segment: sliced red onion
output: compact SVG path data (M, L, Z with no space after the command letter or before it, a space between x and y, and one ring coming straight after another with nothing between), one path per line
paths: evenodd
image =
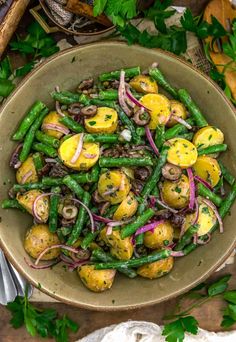
M108 224L106 231L106 235L111 235L113 231L113 227L109 225Z
M53 245L48 247L41 252L35 262L36 267L37 266L42 257L50 250L58 248L64 249L71 252L76 253L79 251L75 248L62 244L55 244L57 245Z
M37 204L38 200L42 198L42 197L49 196L53 194L52 192L48 193L44 193L37 196L34 201L32 207L33 216L38 220L36 221L42 222L41 217L38 215L37 210Z
M75 164L79 157L82 151L83 145L83 141L84 133L81 133L80 136L76 151L75 152L75 153L71 159L71 163L74 164Z
M201 200L212 209L219 223L219 227L220 233L223 233L224 231L223 222L221 217L218 211L216 206L209 200L204 198L204 199Z
M120 74L120 82L118 90L118 95L119 103L121 107L127 116L131 116L131 111L128 107L126 103L126 98L125 81L125 72L123 69Z
M108 190L103 193L103 196L107 196L112 194L116 192L119 188L117 187L113 187L113 188Z
M59 101L55 101L55 105L56 111L59 115L63 117L64 116L66 115L62 112ZM55 86L55 90L56 92L60 92L60 90L59 86Z
M108 223L113 222L113 220L100 216L92 213L94 220L99 222Z
M209 184L211 183L209 183L203 179L199 176L195 175L197 176L194 176L194 179L199 182L201 183L208 188L208 189L213 190L213 187Z
M26 172L22 178L22 184L25 184L28 178L30 178L32 176L33 172L32 170L29 170L27 173Z
M94 154L86 153L85 152L84 157L90 159L94 159L97 155L98 154Z
M146 126L145 129L146 135L149 142L155 154L159 156L159 151L154 141L150 130L148 126Z
M195 199L195 208L196 214L194 220L193 225L197 223L199 216L199 206L198 201L199 200Z
M45 158L45 162L48 163L57 163L59 162L55 159L51 158Z
M153 208L155 207L157 201L156 200L155 196L150 196L150 207Z
M62 126L57 124L53 124L47 123L49 124L43 124L42 127L43 130L52 130L62 133L66 135L69 134L70 130L64 126Z
M108 226L113 227L115 227L130 223L133 219L132 218L125 221L112 221L108 223Z
M126 94L129 100L131 101L137 106L146 110L147 111L148 111L150 110L139 101L135 98L129 89L127 88L126 90Z
M178 210L174 209L170 207L162 201L160 200L156 197L156 202L163 207L167 209L173 213L176 213L174 214L178 213Z
M198 236L196 232L193 236L193 243L196 244L197 244Z
M19 159L19 154L21 147L22 149L23 143L19 143L14 150L11 157L9 165L15 169L17 169L23 164L19 161L18 157Z
M67 256L62 253L60 256L60 258L64 263L69 264L73 264L73 262L72 258L71 258Z
M185 255L184 252L180 251L171 251L171 256L174 257L181 257Z
M202 245L204 245L210 242L211 238L211 234L207 233L206 235L208 236L208 239L204 241L205 240L201 240L199 237L197 240L197 244Z
M187 122L183 119L182 118L172 114L171 116L174 120L178 122L184 126L188 129L191 130L192 128L192 126Z
M153 230L159 225L164 223L166 221L162 220L158 220L160 221L156 221L144 226L140 228L135 232L135 236L139 235L148 231Z
M72 198L73 201L80 204L81 205L85 208L90 218L91 226L91 231L94 232L95 230L95 225L92 212L91 211L84 203L79 200L75 198Z
M55 260L48 263L42 264L44 265L39 265L33 264L28 260L25 258L24 259L25 261L28 266L34 269L46 269L50 268L55 265L59 263L60 261L60 259L59 258Z
M134 250L134 255L136 258L140 258L140 255L137 251L135 247Z
M191 168L187 168L187 174L189 179L190 193L189 207L192 211L194 209L195 197L195 186L193 173Z
M153 64L152 62L151 68L158 68L159 64L158 62L154 62Z

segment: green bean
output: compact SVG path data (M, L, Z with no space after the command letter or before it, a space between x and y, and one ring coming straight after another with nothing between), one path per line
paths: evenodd
M58 207L60 198L59 193L60 193L60 189L59 187L55 187L51 189L52 194L53 193L50 197L50 201L49 218L49 231L53 233L55 233L57 229L58 219Z
M117 134L86 134L84 137L83 141L86 142L92 142L107 143L111 144L114 143L118 143L119 141L119 135Z
M107 218L112 218L113 215L117 209L119 205L113 205L109 207L105 210L105 212L103 216Z
M62 234L64 237L68 236L71 232L72 231L72 227L62 227L57 230L58 232L60 230Z
M25 116L21 122L20 125L15 133L12 138L14 140L22 140L26 134L30 127L42 111L46 109L46 105L43 103L39 101L36 101L33 105L29 111Z
M185 256L189 254L199 246L199 245L192 243L191 243L185 247L182 251L184 253L184 257Z
M137 235L135 239L135 242L137 246L142 245L143 245L144 239L144 233Z
M202 127L209 125L201 112L199 108L196 104L192 99L190 95L186 89L179 89L178 91L178 95L180 100L187 108L194 119L196 123L197 126Z
M177 124L175 125L167 130L166 129L165 136L165 140L168 140L176 137L176 136L184 134L189 132L189 131L184 125L180 124ZM193 118L190 118L185 121L191 125L194 125L195 123Z
M23 192L35 189L46 189L49 187L42 184L43 183L35 182L37 183L32 183L18 184L14 184L12 189L13 189L14 192Z
M226 145L228 144L218 144L216 145L210 146L202 149L198 149L198 154L199 156L202 155L210 154L215 153L226 151L228 146Z
M68 116L65 116L59 119L60 124L61 123L67 127L71 130L76 133L80 133L84 131L84 130L83 126L82 126L73 119L72 118Z
M73 245L78 239L86 222L86 218L87 212L85 208L81 205L79 209L79 211L76 222L74 226L70 236L67 242L68 245ZM90 194L88 192L84 192L82 201L88 208L91 198Z
M77 197L81 199L84 195L84 191L82 187L69 175L68 175L63 178L63 183L73 192L74 192Z
M118 98L118 90L114 89L110 89L108 90L100 90L98 96L99 99L102 100L117 100Z
M88 232L82 241L81 246L79 246L83 249L88 249L88 248L92 241L93 242L95 240L99 232L93 232L95 233L89 232L89 234Z
M219 213L222 219L224 219L227 214L229 213L230 209L232 206L236 198L236 183L234 183L231 190L227 196L223 201L219 209Z
M32 149L37 151L40 152L41 152L50 157L53 158L57 156L57 150L50 146L42 143L36 143L36 142L32 144Z
M36 139L40 142L45 143L43 144L49 145L55 148L58 148L60 144L60 141L56 138L46 134L40 131L37 131L35 135Z
M226 180L232 187L235 182L235 178L230 172L223 164L220 160L218 162L220 166L221 170L221 172L225 180Z
M108 168L115 167L123 167L142 166L152 166L153 164L151 158L147 157L134 158L126 157L120 157L116 158L110 157L101 157L99 160L99 166L102 167Z
M35 136L36 132L39 128L41 125L44 118L47 114L48 113L48 109L46 108L44 108L40 114L37 117L26 134L21 152L19 158L21 162L24 162L27 158L30 152Z
M173 98L177 99L178 97L177 89L171 86L165 78L164 76L158 68L150 68L149 70L149 74L158 84L159 85L170 94Z
M97 182L99 178L100 172L100 168L98 163L92 168L91 173L91 182Z
M78 94L67 91L59 92L54 91L56 92L52 92L51 95L54 100L58 101L63 104L68 105L79 102L80 103L84 105L89 105L89 101L88 97L83 94Z
M160 192L158 186L156 185L153 189L151 194L156 197L159 197Z
M119 117L123 125L127 127L127 129L129 129L131 133L133 141L136 142L138 142L140 139L141 138L137 135L135 127L133 123L125 113L119 108L117 109L119 116Z
M155 136L155 143L158 149L162 149L161 148L163 145L165 141L165 126L163 125L158 125L156 129Z
M2 209L9 209L14 208L19 209L23 212L26 212L25 208L21 206L17 200L15 199L6 199L4 200L3 200L1 205Z
M101 107L105 107L114 108L114 110L116 106L116 102L115 101L103 100L98 99L94 98L90 98L92 99L89 99L89 104L94 105Z
M151 175L148 179L144 187L141 192L142 197L146 197L151 194L151 193L153 189L159 181L161 174L162 167L165 165L169 148L168 146L163 146L162 150L161 150L159 158L155 167L152 174Z
M184 133L180 135L175 136L177 137L175 138L180 138L185 139L191 141L192 141L194 134L195 133Z
M153 209L149 208L147 210L142 213L139 217L137 217L135 221L131 223L126 225L121 231L121 238L123 239L133 234L141 227L153 217L155 213Z
M197 186L198 188L198 194L212 201L216 206L220 207L222 203L222 198L206 187L202 184L200 183L199 182Z
M48 187L56 186L60 186L64 184L63 182L63 178L57 177L53 177L45 176L43 177L42 178L42 184Z
M41 154L39 152L35 152L37 153L34 153L32 157L33 157L33 161L35 168L37 172L41 170L42 169L44 165Z
M141 137L144 137L146 133L145 132L145 128L143 127L137 127L136 130L136 134Z
M111 256L110 254L106 253L101 249L95 249L97 250L93 250L92 253L91 260L94 261L100 261L104 263L111 262L115 261L116 259ZM135 278L137 275L136 271L130 268L126 267L121 267L117 269L119 272L124 274L130 278Z
M221 176L219 181L216 186L215 186L213 190L215 194L216 193L219 192L224 185L224 180L223 176Z
M99 263L95 264L95 269L99 270L102 269L117 269L121 267L139 267L145 264L154 262L167 258L171 255L171 251L166 249L163 250L159 251L158 251L149 255L142 257L125 261L116 261L105 263Z
M108 73L104 73L99 76L99 80L102 82L115 80L119 80L120 76L121 70L117 70ZM131 68L123 69L125 72L125 77L127 78L131 78L140 74L141 73L140 68L140 67L133 67Z
M174 249L176 251L181 251L184 247L190 243L192 239L194 234L197 233L198 229L199 229L199 225L197 224L190 226L180 239Z
M74 174L70 176L75 180L76 180L77 183L83 184L90 183L92 182L91 175L90 173L76 173L78 174Z

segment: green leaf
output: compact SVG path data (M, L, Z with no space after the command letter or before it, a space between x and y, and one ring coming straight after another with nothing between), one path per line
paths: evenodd
M229 304L227 308L228 309L228 313L229 317L231 317L236 323L236 305L232 304Z
M188 316L186 317L180 318L170 323L165 325L163 330L162 335L166 336L166 341L171 342L181 342L183 341L185 336L185 332L188 332L192 334L196 335L198 331L198 323L196 319L192 316Z
M232 35L230 35L229 40L229 42L227 43L223 43L223 52L228 56L234 61L236 61L236 37Z
M10 323L15 329L20 328L24 323L24 315L23 311L22 300L20 297L16 297L15 301L13 302L8 303L6 307L11 313L12 315L12 319L11 317Z
M13 51L18 51L23 54L32 54L34 53L34 49L31 45L30 43L22 41L14 41L10 43L10 46Z
M223 36L227 35L227 32L220 22L217 19L217 18L212 15L211 18L212 23L211 24L208 31L209 35L215 38L219 38Z
M223 319L221 323L221 326L224 328L228 328L232 326L232 325L236 323L235 320L230 317L226 315L225 316L224 314Z
M39 54L44 57L48 57L52 55L60 50L58 46L54 45L56 46L45 47L40 50Z
M107 4L107 0L94 0L93 7L94 5L93 10L93 14L95 17L103 13L106 5Z
M231 290L233 291L228 291L224 293L224 298L225 300L234 304L236 304L236 290Z
M47 34L43 29L40 24L36 21L33 21L27 28L27 30L31 36L32 36L36 39L39 40L39 39L44 37L48 35Z
M20 77L24 76L33 69L35 63L34 62L30 62L28 63L27 63L23 66L15 70L15 73L16 77Z
M192 334L196 335L198 331L198 321L192 316L189 316L181 318L181 322L184 328L184 330Z
M12 70L9 58L7 55L1 62L0 65L0 78L3 79L8 79L12 73Z
M14 90L15 86L11 80L4 79L0 79L0 96L4 97L4 98L6 97Z
M228 286L228 282L231 277L231 275L227 275L218 280L214 283L209 286L207 290L208 291L208 295L211 297L215 296L222 293L226 290Z
M187 8L184 13L180 20L182 26L186 31L195 32L196 32L197 28L195 23L193 15L190 9Z
M25 309L24 314L24 320L26 327L26 328L28 332L31 336L35 336L37 332L36 328L35 327L35 322L32 318L32 316L31 318L28 311L27 313L27 309Z
M206 287L206 283L200 283L200 284L193 288L190 292L197 291L199 291Z

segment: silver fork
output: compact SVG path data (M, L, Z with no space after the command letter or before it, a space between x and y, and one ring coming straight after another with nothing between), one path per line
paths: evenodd
M4 254L0 248L0 302L3 306L4 305L15 300L16 296L24 296L25 294L26 287L28 287L28 297L30 297L31 296L33 291L33 287L29 284L27 282L16 270L6 259Z

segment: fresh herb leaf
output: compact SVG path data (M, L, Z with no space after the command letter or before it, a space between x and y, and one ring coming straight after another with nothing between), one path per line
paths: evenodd
M236 304L236 290L233 291L232 289L232 291L228 291L224 293L224 297L223 297L226 301L231 303Z
M221 324L222 327L227 329L228 328L234 324L235 322L235 320L230 317L226 315L224 315Z
M25 41L12 41L10 44L12 50L14 51L18 51L22 54L33 54L35 50L34 49L30 43Z
M198 323L196 319L192 316L188 316L186 317L180 318L170 323L165 325L163 330L162 335L166 336L166 341L169 342L181 342L183 341L185 336L185 332L188 332L192 334L196 335L198 331Z
M20 77L24 76L33 69L35 63L34 62L30 62L28 63L27 63L23 66L15 70L15 73L16 77Z
M4 97L4 98L8 96L13 90L15 87L15 86L11 80L4 79L0 79L0 96Z
M4 58L0 63L0 79L7 79L11 76L12 72L12 70L9 58L8 56Z
M107 3L107 0L94 0L93 7L94 5L93 10L93 14L95 17L103 13Z
M228 282L231 277L231 275L227 275L218 280L214 283L209 286L207 290L209 296L212 297L222 293L228 288Z

